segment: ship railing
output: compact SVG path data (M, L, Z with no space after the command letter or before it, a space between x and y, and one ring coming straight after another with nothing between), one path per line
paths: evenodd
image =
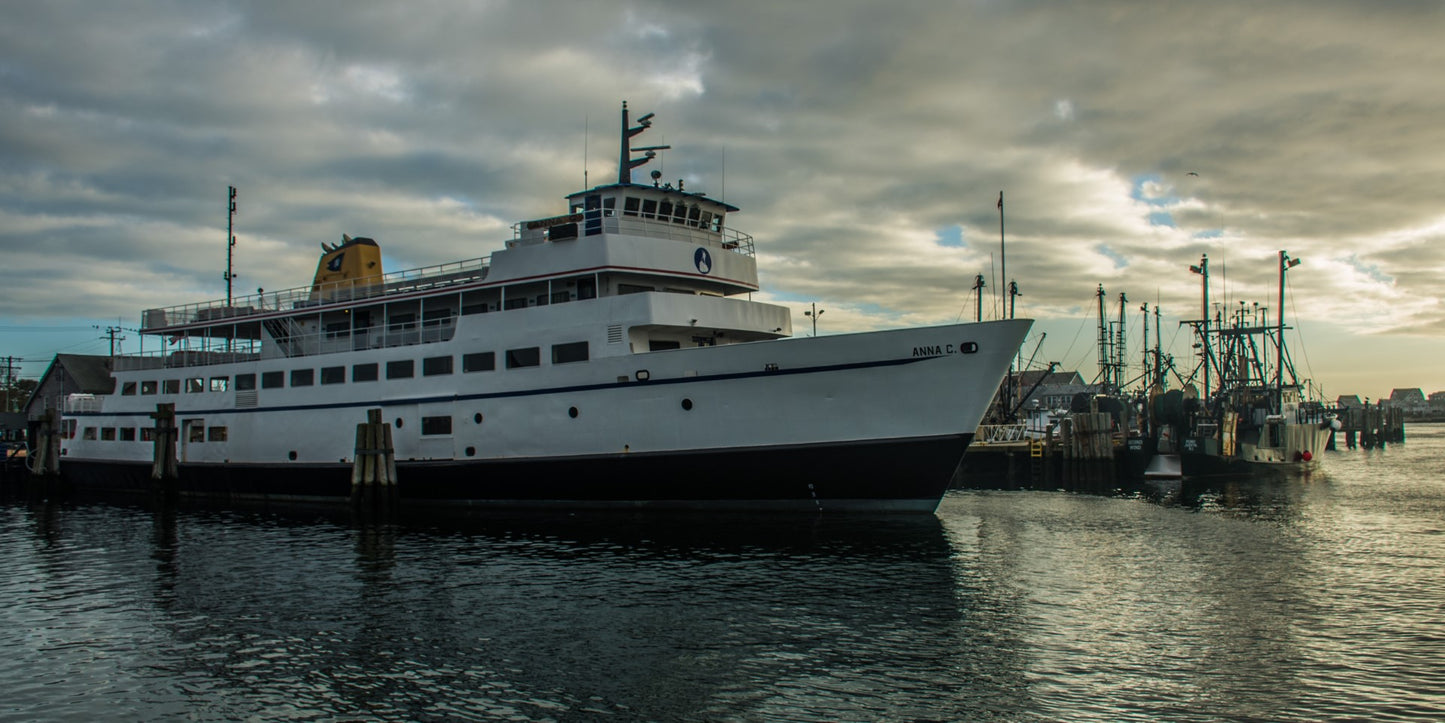
M997 424L995 425L979 425L975 437L975 442L986 444L997 444L1024 441L1027 437L1027 424Z
M490 267L490 257L481 257L437 265L397 271L383 275L378 283L352 280L320 285L311 285L278 291L244 295L228 301L224 299L145 310L142 315L141 330L145 331L201 323L223 322L242 317L328 304L343 303L396 294L428 290L472 282L485 278Z
M91 394L74 393L67 396L63 401L63 413L67 414L82 413L98 413L103 411L103 397Z

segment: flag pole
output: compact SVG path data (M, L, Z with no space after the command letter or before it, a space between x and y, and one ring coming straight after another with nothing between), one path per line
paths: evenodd
M1004 237L1004 195L1002 190L1000 190L997 206L999 212L1000 230L1000 270L1002 283L1006 286L1008 282L1006 270L1006 259Z

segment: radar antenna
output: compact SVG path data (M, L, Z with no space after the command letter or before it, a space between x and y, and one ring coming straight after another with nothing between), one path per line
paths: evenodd
M626 101L623 101L622 108L621 138L620 149L618 184L631 184L631 170L646 163L657 156L656 151L670 149L669 145L641 147L634 149L629 146L631 138L650 128L654 113L648 113L638 118L638 125L630 128L629 113ZM637 158L632 157L632 152L643 152L644 156Z

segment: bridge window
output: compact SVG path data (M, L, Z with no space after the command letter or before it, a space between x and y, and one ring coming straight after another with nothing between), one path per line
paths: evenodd
M657 206L657 200L648 199L643 201L642 208L642 218L652 219L656 216Z
M640 202L638 198L634 197L625 197L624 202L623 215L628 216L637 216L639 212Z

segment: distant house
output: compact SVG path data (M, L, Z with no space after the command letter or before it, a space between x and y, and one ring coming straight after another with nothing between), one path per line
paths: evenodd
M1336 406L1340 408L1359 408L1365 405L1358 395L1342 395L1337 398Z
M1429 395L1428 399L1430 408L1433 413L1445 413L1445 391L1437 391Z
M108 394L113 392L115 383L111 371L111 358L106 356L59 354L53 360L40 379L36 389L24 409L26 420L37 420L42 418L46 409L62 409L65 398L73 393Z
M1079 393L1098 393L1099 386L1087 384L1077 371L1047 372L1043 370L1021 372L1015 378L1016 393L1023 401L1022 410L1036 407L1046 409L1067 409L1075 395Z
M1406 389L1398 388L1393 390L1387 402L1388 406L1400 409L1407 414L1422 414L1429 411L1429 405L1422 390L1418 388L1410 388Z

